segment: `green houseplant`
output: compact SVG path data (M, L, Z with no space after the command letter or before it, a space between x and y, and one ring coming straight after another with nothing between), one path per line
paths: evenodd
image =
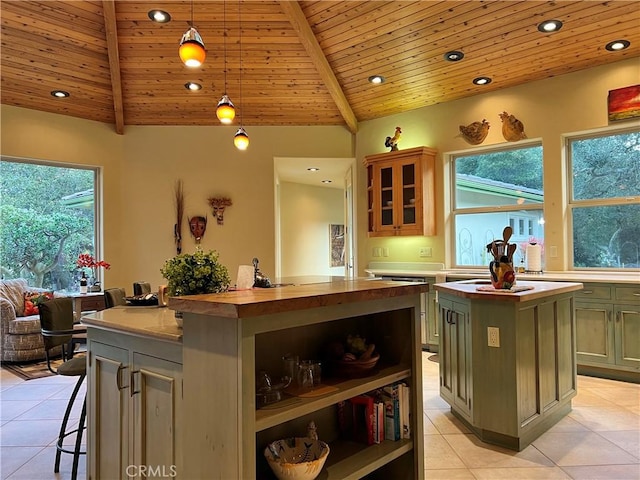
M170 296L177 296L225 292L230 284L230 280L227 268L218 261L219 254L214 250L205 252L198 248L194 254L184 253L180 254L166 261L160 272L168 281L167 289Z

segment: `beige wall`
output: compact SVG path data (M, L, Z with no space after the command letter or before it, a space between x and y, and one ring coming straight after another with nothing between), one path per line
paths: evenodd
M483 146L503 143L499 113L505 110L523 120L528 138L541 138L544 146L546 243L558 246L559 257L547 263L547 271L565 268L565 211L561 208L565 179L560 139L563 133L599 128L607 125L607 90L639 83L640 67L636 58L605 66L444 104L427 107L407 113L361 123L355 139L344 127L247 127L252 143L246 152L238 152L231 142L235 127L126 127L124 136L115 134L112 126L68 117L6 106L1 107L1 154L5 155L103 167L104 225L104 259L113 265L106 277L105 286L125 286L130 293L133 280L147 280L155 286L163 282L159 270L165 260L175 254L173 238L175 179L183 179L186 196L186 216L207 215L209 224L201 245L206 249L215 248L234 280L238 265L249 263L254 256L260 258L262 270L269 275L275 271L274 157L357 157L358 178L365 178L361 160L366 155L385 151L384 140L398 125L402 127L401 149L425 145L447 152L471 148L458 135L458 126L486 118L492 125ZM364 182L357 182L357 203L359 274L363 275L373 246L389 247L389 256L377 260L392 261L425 261L417 256L419 246L433 246L432 261L445 262L444 170L443 155L439 153L436 170L437 236L369 240L366 235L365 197ZM212 194L232 197L233 205L226 210L224 226L215 225L207 201ZM196 246L185 225L183 251L192 251Z
M200 215L208 217L207 231L202 241L203 250L217 249L234 282L239 264L250 264L254 256L260 259L261 270L268 275L275 271L274 157L351 157L354 151L353 136L343 127L246 127L251 139L251 147L245 152L237 151L232 142L235 127L126 127L124 135L114 134L112 126L2 105L1 155L103 166L104 230L104 259L113 265L106 274L105 286L123 286L132 294L132 281L148 280L154 288L164 282L159 270L166 259L176 255L172 229L175 222L174 184L177 179L183 179L185 194L185 217ZM229 196L234 204L226 209L224 225L216 225L207 201L210 196ZM183 252L194 251L195 244L186 224L183 228Z
M330 267L329 236L329 224L344 224L344 189L339 189L313 186L286 182L281 182L280 187L280 218L282 265L282 277L306 275L344 275L344 267Z
M389 257L374 260L410 262L429 261L446 263L445 194L444 153L472 149L458 134L459 126L486 119L492 124L483 146L507 143L502 137L499 113L506 111L523 121L528 139L541 139L544 151L545 227L545 244L558 246L558 258L547 258L546 271L567 269L565 211L562 207L566 181L562 152L562 134L600 128L608 126L607 109L607 95L609 90L637 84L640 77L640 63L637 58L604 66L443 104L427 107L406 113L361 123L356 138L356 155L359 167L358 176L363 179L365 171L360 160L365 156L386 151L383 140L393 133L396 126L402 126L402 138L398 148L403 149L424 145L436 148L439 152L436 163L436 189L437 235L433 237L367 238L366 234L360 234L358 245L360 273L372 259L371 255L373 247L386 246L389 250ZM358 230L366 233L366 204L365 185L360 181L358 195ZM420 246L432 246L433 258L420 258L418 252ZM629 121L612 124L617 126L630 125Z

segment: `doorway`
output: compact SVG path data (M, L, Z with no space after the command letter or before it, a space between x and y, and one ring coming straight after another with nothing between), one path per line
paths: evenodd
M274 161L276 244L275 260L276 278L286 278L305 276L316 276L319 281L328 276L350 277L357 271L355 249L355 165L355 158L304 158L276 157Z

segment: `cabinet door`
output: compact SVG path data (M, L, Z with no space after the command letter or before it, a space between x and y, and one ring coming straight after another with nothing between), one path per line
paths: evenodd
M440 388L441 394L449 404L471 421L472 417L472 405L471 400L472 396L471 343L471 331L468 305L441 299L439 305L440 329Z
M419 235L423 233L422 224L422 209L417 207L421 205L421 200L422 181L420 163L415 160L406 160L397 164L395 179L396 180L394 206L395 224L399 234L406 235Z
M125 471L129 463L129 366L128 350L91 341L89 346L90 358L89 362L88 409L88 426L89 444L96 447L88 451L88 468L89 478L96 479L105 478L129 478Z
M640 308L636 305L615 305L615 340L616 364L619 365L640 368Z
M180 435L182 408L182 365L135 352L133 358L132 386L133 412L133 464L147 466L154 469L163 476L172 477L182 470L180 463L182 458Z
M615 364L614 351L614 332L612 324L612 310L611 305L606 303L576 302L575 312L576 328L576 338L577 360L578 364Z
M396 218L394 201L396 197L395 189L398 182L396 178L396 170L391 163L376 165L374 168L374 175L378 181L374 183L377 187L376 192L377 198L373 205L377 205L377 210L374 214L376 224L376 232L394 235L396 231Z
M429 346L429 350L437 353L439 345L439 325L438 318L437 297L435 293L430 291L427 296L427 342Z

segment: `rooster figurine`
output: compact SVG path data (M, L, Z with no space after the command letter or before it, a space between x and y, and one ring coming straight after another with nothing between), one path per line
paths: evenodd
M506 111L498 115L502 121L502 133L505 140L513 142L528 138L524 132L524 124L513 115L508 114Z
M490 125L484 118L481 122L474 122L467 126L461 125L459 127L460 132L460 136L468 143L472 145L478 145L484 141L488 133Z
M386 137L385 143L385 147L391 148L390 149L390 151L397 151L398 149L397 143L400 141L401 135L401 127L395 127L395 132L393 137Z

